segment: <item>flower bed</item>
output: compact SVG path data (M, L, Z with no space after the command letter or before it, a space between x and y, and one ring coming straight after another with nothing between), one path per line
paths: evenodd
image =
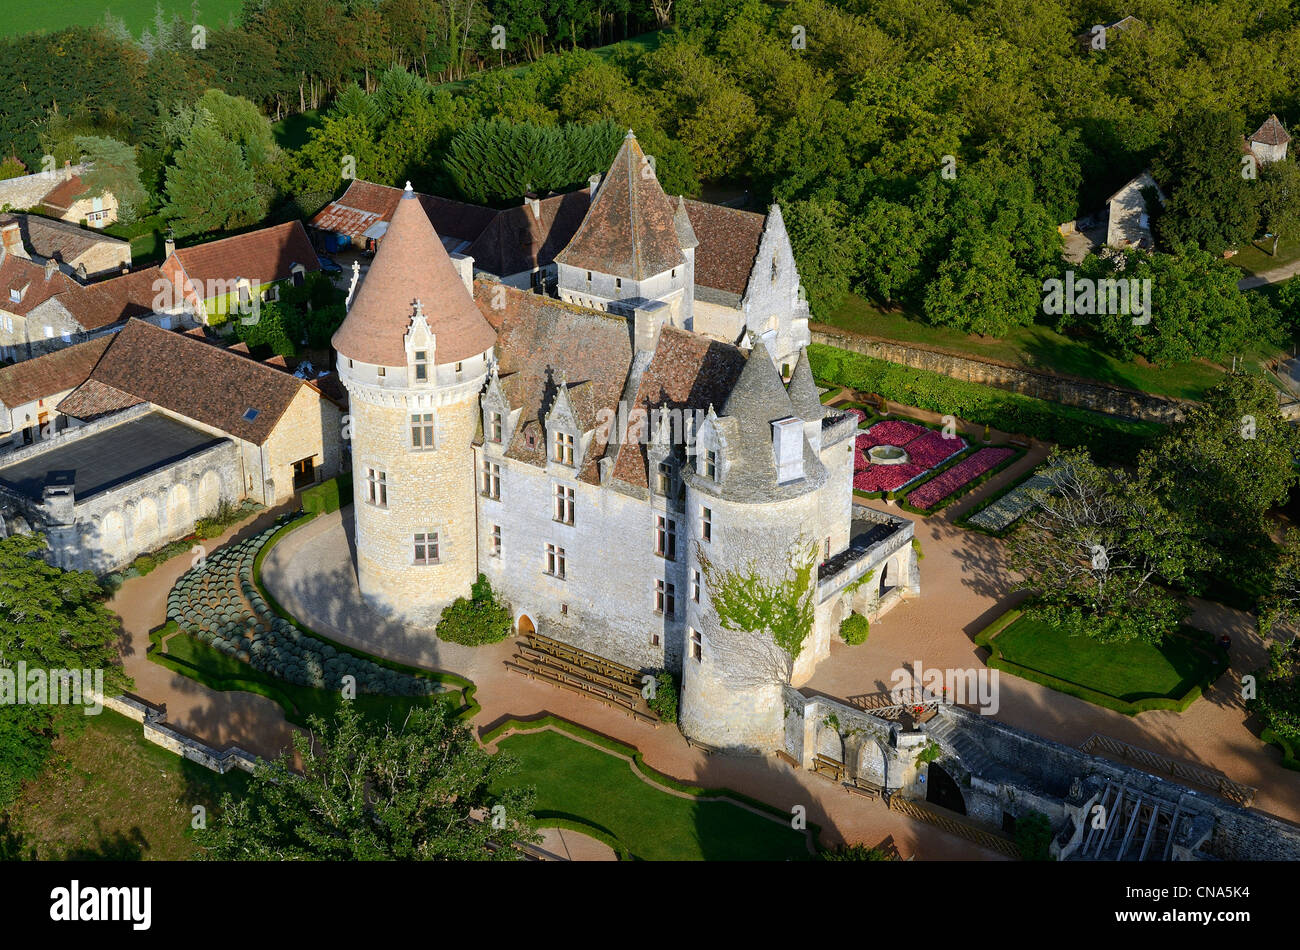
M897 491L924 475L937 466L967 448L967 442L960 438L945 438L941 433L915 423L892 419L877 422L856 437L855 441L853 486L856 491L867 493L880 493ZM909 460L901 464L874 464L868 454L869 450L879 446L894 446L905 449Z
M908 494L905 501L916 509L929 509L1015 455L1014 450L1007 448L982 448L969 457L931 479L917 489Z

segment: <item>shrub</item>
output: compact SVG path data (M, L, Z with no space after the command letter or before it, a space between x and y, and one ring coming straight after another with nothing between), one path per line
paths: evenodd
M870 848L862 844L842 845L833 850L822 852L820 859L826 861L888 861L897 860L890 853L879 847Z
M655 678L655 690L653 696L647 700L647 704L659 717L665 723L673 724L677 723L678 707L678 693L676 684L672 674L667 671L661 671Z
M860 614L852 613L841 622L839 633L845 644L856 645L866 642L869 631L869 620Z
M157 562L154 557L148 554L144 554L136 558L132 565L139 576L145 576L157 567Z
M446 641L472 646L501 642L509 633L512 625L509 608L500 602L484 574L480 574L472 587L470 598L460 597L444 610L436 628L437 637Z
M1051 830L1049 818L1038 812L1031 812L1016 819L1015 828L1015 841L1023 861L1046 861L1051 860L1050 854Z

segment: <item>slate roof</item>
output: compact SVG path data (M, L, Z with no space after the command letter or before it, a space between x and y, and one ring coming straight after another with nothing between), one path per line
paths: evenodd
M402 189L358 179L352 182L343 196L330 203L313 217L309 223L313 228L346 235L356 241L377 223L389 223L403 193ZM450 199L417 193L417 197L439 235L446 241L450 239L453 246L475 241L499 214L495 210Z
M604 177L585 219L572 240L556 258L557 262L577 268L639 281L683 264L685 260L674 223L675 210L654 176L642 172L648 167L643 151L630 130L608 172Z
M546 438L542 420L553 405L561 377L567 382L570 399L583 432L599 428L601 408L616 411L633 358L631 335L626 318L578 307L550 298L511 288L504 288L505 307L499 313L498 357L502 391L513 409L523 409L506 448L506 457L545 466ZM606 443L598 430L584 458L580 461L578 477L589 484L599 484L598 460L604 456ZM489 296L498 284L480 283L479 307L491 310ZM528 434L534 435L534 446L527 445Z
M184 273L184 279L199 281L206 291L208 281L231 281L245 277L254 285L290 278L293 265L300 265L308 272L318 271L320 267L318 258L301 222L294 221L186 248L177 248L168 259L167 264L178 264Z
M1279 146L1287 143L1292 139L1275 114L1270 114L1258 130L1250 136L1250 142L1273 146Z
M641 377L636 395L628 409L639 408L651 412L665 405L670 409L707 411L710 405L721 405L736 384L746 363L743 352L734 346L666 325L661 331L653 356ZM648 487L648 458L645 444L626 442L621 445L615 458L613 478L640 489ZM647 439L650 423L647 418Z
M719 494L734 501L743 502L778 500L802 494L825 483L828 474L808 443L804 440L804 478L778 485L773 443L772 422L797 415L778 371L761 339L756 338L746 363L719 416L719 427L725 438L725 448L728 465Z
M383 366L407 366L404 341L414 313L414 301L419 299L429 326L436 337L434 359L439 365L459 361L491 349L496 336L467 290L423 208L408 187L405 198L400 201L389 228L340 328L335 333L331 343L341 356Z
M474 258L474 268L502 277L533 270L551 264L557 255L571 240L581 224L590 206L590 189L538 199L538 214L534 214L528 203L498 212L488 226L464 252Z
M695 253L695 280L697 287L706 287L741 296L745 293L754 265L766 220L764 215L686 199L684 204L699 243Z
M77 386L86 379L111 341L111 337L105 336L66 347L50 353L0 368L0 403L10 408L40 399L48 398Z
M251 443L263 444L304 383L292 375L178 332L166 330L134 318L116 334L90 375L91 387L84 384L60 403L59 410L76 417L112 394L108 389L162 407ZM244 417L248 409L258 409L257 417L250 421Z
M822 404L811 368L806 347L801 348L786 391L796 414L805 421L820 421L826 414L826 407Z

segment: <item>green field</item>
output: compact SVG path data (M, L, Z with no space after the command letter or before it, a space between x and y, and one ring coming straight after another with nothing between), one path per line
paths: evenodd
M181 860L193 856L191 834L192 807L202 804L210 818L223 792L241 794L250 777L238 769L222 776L143 739L141 724L106 709L99 716L87 717L86 726L56 740L54 754L38 781L29 782L12 808L9 833L21 835L21 851L28 855L33 847L39 859Z
M1172 636L1159 644L1136 641L1103 644L1083 637L1069 637L1053 627L1026 614L1021 616L996 635L996 646L1003 661L1129 704L1154 699L1179 700L1195 687L1210 681L1221 662L1221 652L1200 639L1206 635L1191 631Z
M915 343L1027 368L1037 368L1178 398L1197 399L1223 375L1223 370L1205 362L1184 363L1162 368L1117 360L1087 342L1058 333L1048 327L1039 325L1018 328L1002 338L982 338L949 328L929 326L904 312L888 312L866 298L851 294L825 321L829 325L903 343Z
M65 0L61 3L44 5L37 9L16 0L0 0L0 36L14 36L32 32L47 32L79 25L93 25L101 22L107 12L123 20L131 34L138 38L144 29L152 27L156 7L160 5L168 18L177 13L188 18L192 5L190 0L116 0L110 3L99 0ZM199 22L211 31L237 18L242 5L241 0L198 0Z
M680 797L638 778L627 760L550 730L509 736L497 746L520 759L522 767L511 781L535 786L538 794L534 812L545 826L547 818L567 820L570 827L593 826L597 832L617 839L635 859L653 860L778 860L810 858L805 837L781 820L763 817L732 803Z

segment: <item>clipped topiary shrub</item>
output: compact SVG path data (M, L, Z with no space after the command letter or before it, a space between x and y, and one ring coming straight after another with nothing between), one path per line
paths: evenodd
M856 645L866 642L869 632L869 622L867 618L853 612L842 621L839 633L845 644Z
M435 630L439 638L449 642L473 646L500 642L509 634L512 625L509 607L500 602L484 574L480 574L472 587L470 598L460 597L444 610Z

